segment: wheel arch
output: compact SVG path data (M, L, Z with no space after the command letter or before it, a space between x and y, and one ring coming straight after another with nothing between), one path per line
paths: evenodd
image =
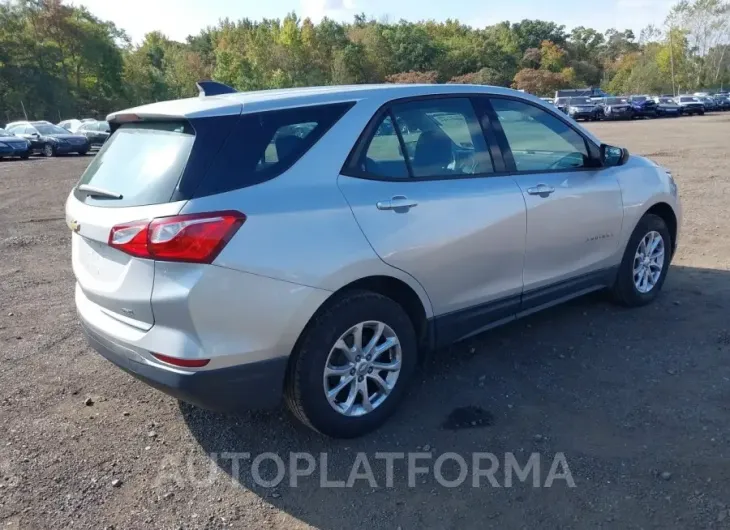
M677 245L678 219L674 210L667 202L658 202L650 207L645 213L644 215L651 214L656 215L662 219L668 227L672 241L672 255L676 251Z
M356 291L369 291L377 293L392 299L402 307L412 322L420 347L432 348L434 341L433 326L430 325L432 313L430 302L425 292L411 285L403 279L387 275L373 275L354 280L334 291L320 306L311 317L299 336L294 347L294 351L310 325L321 313L348 293Z

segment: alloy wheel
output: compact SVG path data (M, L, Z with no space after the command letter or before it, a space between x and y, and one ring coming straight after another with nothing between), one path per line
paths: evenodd
M52 157L54 153L53 152L53 147L49 144L45 144L43 148L43 152L44 156L48 157Z
M324 392L330 405L340 414L350 417L362 416L371 412L383 404L394 388L401 371L402 353L400 342L396 334L390 326L378 321L365 321L354 326L341 335L332 348L326 360L323 377Z
M643 294L649 293L654 288L661 278L662 272L664 266L665 250L665 245L664 240L659 232L655 231L649 231L641 240L636 251L633 263L633 279L636 289Z

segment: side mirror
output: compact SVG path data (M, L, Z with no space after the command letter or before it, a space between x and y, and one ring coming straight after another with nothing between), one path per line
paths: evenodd
M606 167L612 167L624 165L628 160L630 156L629 151L625 148L616 147L605 144L600 145L600 152L601 160L605 168Z

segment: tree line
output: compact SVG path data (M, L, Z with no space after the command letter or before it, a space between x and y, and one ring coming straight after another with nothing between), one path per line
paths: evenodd
M395 23L357 15L350 24L326 19L317 24L290 13L282 19L222 21L179 43L158 32L148 33L140 44L133 44L125 31L109 21L100 20L85 8L73 6L61 0L0 0L0 122L21 118L59 120L71 117L102 116L113 110L146 103L196 95L195 82L211 78L243 90L319 85L370 83L470 83L509 86L540 95L551 95L556 89L598 85L610 93L676 93L730 86L730 3L722 0L679 0L662 25L645 27L638 37L630 30L601 32L581 26L570 30L551 21L531 20L500 23L483 28L472 28L455 20Z

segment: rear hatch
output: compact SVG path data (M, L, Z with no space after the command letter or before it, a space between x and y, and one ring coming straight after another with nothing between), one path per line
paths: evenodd
M121 224L177 214L186 202L175 196L195 140L195 133L191 125L184 121L123 123L103 147L82 176L80 182L69 197L66 206L66 220L72 230L72 255L73 269L79 286L85 297L98 306L101 311L117 319L142 330L150 329L154 323L151 302L155 261L148 259L140 259L108 245L112 228Z

